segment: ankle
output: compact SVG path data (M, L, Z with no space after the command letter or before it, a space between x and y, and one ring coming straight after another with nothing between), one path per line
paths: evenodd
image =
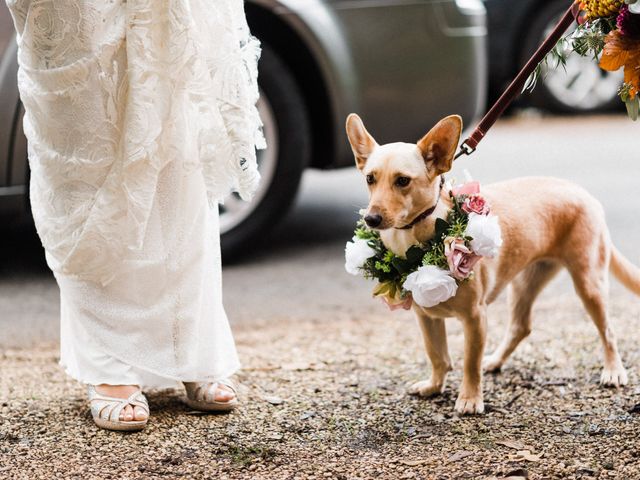
M95 386L97 392L103 395L109 396L117 398L127 398L134 393L141 389L136 385L117 385L101 384Z

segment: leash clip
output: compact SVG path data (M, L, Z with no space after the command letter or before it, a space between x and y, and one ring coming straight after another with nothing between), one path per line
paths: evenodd
M468 156L475 152L477 148L472 148L467 144L465 139L465 141L460 145L460 151L455 155L454 160L456 160L463 155L467 155Z

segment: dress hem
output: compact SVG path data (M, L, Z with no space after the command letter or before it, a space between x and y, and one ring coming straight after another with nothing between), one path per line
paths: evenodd
M147 370L142 369L138 367L132 367L143 371L158 378L166 381L166 383L145 384L144 382L135 382L131 384L140 386L142 390L157 389L166 389L179 387L181 383L188 382L213 382L228 378L233 375L241 369L241 363L237 362L223 374L197 379L176 377L164 374L160 374ZM87 385L123 385L123 381L116 382L92 379L74 373L70 367L60 359L59 364L68 376L81 383Z

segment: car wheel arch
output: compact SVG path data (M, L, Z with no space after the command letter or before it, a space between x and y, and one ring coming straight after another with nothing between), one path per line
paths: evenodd
M304 98L309 114L311 125L311 157L310 166L316 168L331 168L336 166L335 161L341 149L339 143L342 139L342 123L340 119L347 114L340 108L346 108L343 89L335 84L340 81L333 78L336 74L318 52L324 47L319 42L308 40L313 36L313 32L301 31L304 20L297 18L293 14L280 15L274 11L274 7L268 7L262 1L247 3L245 8L252 33L273 50L281 59L293 74Z

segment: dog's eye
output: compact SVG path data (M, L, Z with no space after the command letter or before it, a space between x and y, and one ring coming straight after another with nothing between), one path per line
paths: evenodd
M405 187L409 185L411 181L411 179L407 177L401 176L402 177L398 177L395 182L395 185L399 187Z
M373 175L372 174L368 174L366 177L367 184L371 185L372 184L375 182L375 179Z

